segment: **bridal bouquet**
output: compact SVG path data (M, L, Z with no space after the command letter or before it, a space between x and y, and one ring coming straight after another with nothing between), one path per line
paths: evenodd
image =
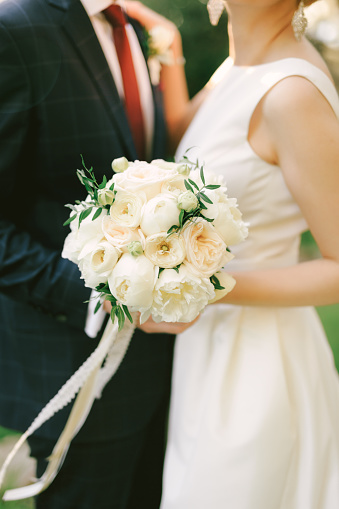
M113 161L112 166L115 173L111 179L98 184L92 169L85 168L77 171L78 176L88 193L86 200L69 206L72 213L65 224L70 224L71 231L66 239L62 255L78 265L86 285L99 293L98 309L105 298L112 303L112 321L117 317L120 330L124 324L126 316L132 322L130 311L141 312L140 320L144 323L151 315L155 322L191 322L207 304L231 290L236 282L225 272L219 272L233 257L227 247L245 239L248 233L235 199L227 197L225 185L222 180L184 159L180 164L158 160L148 163L141 161L129 162L124 157Z
M191 322L207 304L219 298L233 289L235 280L221 269L233 258L228 247L245 239L248 233L235 199L227 196L225 183L219 177L204 171L204 167L192 163L186 157L178 164L158 160L148 163L140 161L130 162L123 158L114 160L112 166L115 173L110 180L105 177L99 185L92 169L83 168L76 173L88 192L86 200L67 205L71 210L70 218L64 223L70 225L71 230L65 241L62 256L77 264L86 285L98 292L97 311L105 299L112 303L111 315L99 344L88 358L41 411L7 457L0 471L0 487L3 482L7 467L24 441L56 413L76 397L68 421L51 454L46 471L34 484L5 492L4 500L15 500L35 496L49 486L60 469L71 441L84 423L95 399L99 398L104 387L116 372L126 352L134 330L133 311L139 311L141 323L151 316L155 322Z

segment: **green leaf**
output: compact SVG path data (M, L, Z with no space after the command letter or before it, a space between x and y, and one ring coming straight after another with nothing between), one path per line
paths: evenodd
M203 166L201 166L200 171L200 177L205 187L205 179L203 170Z
M127 306L126 305L122 305L122 307L129 321L133 324L133 319Z
M206 188L204 189L213 190L218 189L222 186L218 185L208 185L204 187Z
M176 225L172 225L174 226L171 226L167 232L168 236L169 235L175 231L179 230L178 229L178 226Z
M199 191L199 187L198 186L193 180L189 179L188 178L188 182Z
M81 222L89 216L91 212L93 207L89 207L81 212L79 216L79 225L80 227Z
M105 188L105 187L107 183L107 179L105 175L104 175L102 183L99 185L99 189L101 189Z
M204 214L200 214L202 215L200 216L208 222L212 223L214 220L213 218L208 218L203 215Z
M202 192L200 192L199 195L200 198L206 202L210 204L213 204L212 200L209 199L211 198L209 198Z
M207 208L201 200L199 200L200 208L203 210L207 210Z
M67 226L69 224L74 220L76 219L77 215L77 214L74 215L69 217L63 224L63 226Z
M226 289L220 285L220 280L219 282L218 278L214 275L210 277L210 280L216 290L221 290Z
M118 322L119 326L118 327L119 331L121 331L125 323L125 315L123 311L120 306L117 306L117 312Z
M194 191L192 187L186 179L184 182L184 183L187 190L192 192L193 194L194 192Z
M114 181L111 186L108 188L112 191L114 191Z
M93 221L98 218L101 214L102 210L102 208L98 208L94 215L93 214L92 221Z
M112 323L116 322L115 321L116 315L116 307L112 307L110 315Z
M182 208L179 215L179 223L182 228L183 225L183 221L185 212Z
M102 304L100 300L99 300L96 305L94 312L95 315L99 310Z

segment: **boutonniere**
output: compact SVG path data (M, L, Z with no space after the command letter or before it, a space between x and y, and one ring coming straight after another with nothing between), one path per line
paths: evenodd
M154 86L158 85L160 81L160 76L162 65L173 65L175 61L173 52L171 48L174 38L174 33L171 31L159 25L153 27L150 31L146 32L146 48L147 60L151 81Z

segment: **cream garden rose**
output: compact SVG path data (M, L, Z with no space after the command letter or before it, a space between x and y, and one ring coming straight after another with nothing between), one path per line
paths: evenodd
M127 251L127 246L133 241L143 241L143 237L139 234L138 230L132 229L126 226L122 226L115 223L110 216L105 216L102 221L102 231L104 236L109 243L115 247L123 251Z
M234 257L226 250L226 245L213 226L204 219L197 218L184 228L182 234L184 238L186 247L186 258L185 263L191 271L198 275L208 278Z
M186 253L184 239L176 234L167 235L167 233L157 233L146 238L145 245L145 256L154 264L162 268L171 268L176 267L184 261Z
M228 246L235 245L245 240L248 235L248 229L242 218L242 215L237 204L237 200L233 198L228 198L223 194L214 192L213 194L207 191L206 194L213 200L213 204L207 204L207 210L204 210L203 215L209 218L214 219L213 224L216 230L227 245Z
M114 203L110 206L110 216L114 223L118 225L128 227L133 229L138 227L140 224L144 206L146 202L146 196L144 192L140 191L137 193L133 193L126 191L118 191L115 197Z
M146 193L147 201L159 194L161 189L161 185L176 172L173 170L167 170L151 164L141 161L137 161L129 165L127 170L122 173L116 174L113 178L116 190L122 189L132 193L136 193L143 190Z

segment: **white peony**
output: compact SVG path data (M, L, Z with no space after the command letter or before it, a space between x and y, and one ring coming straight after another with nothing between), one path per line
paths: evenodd
M184 239L176 234L167 235L164 231L163 233L158 233L147 237L145 245L145 255L153 264L163 268L171 268L176 267L184 261L186 253Z
M137 241L144 242L138 230L132 229L125 226L121 226L117 224L112 220L110 216L104 216L102 223L102 228L103 234L106 239L110 244L123 251L127 251L128 244L133 241Z
M208 278L199 277L189 271L185 265L181 265L178 272L173 269L166 269L161 272L155 286L153 305L151 310L153 320L158 323L162 321L169 322L190 322L195 319L200 312L215 295L214 287Z
M115 197L114 203L110 206L110 217L117 225L124 226L134 229L140 225L144 205L146 201L146 196L144 192L133 193L126 191L118 191Z
M101 241L93 251L79 259L79 267L81 271L81 276L85 281L85 285L93 289L97 287L101 283L105 283L115 266L121 254L121 252L106 241Z
M130 164L129 168L122 173L116 174L112 177L115 184L115 190L122 189L134 193L141 191L144 191L148 200L160 193L161 185L166 181L174 174L174 170L166 170L157 166L141 161L137 161Z
M174 225L179 226L179 219L180 211L178 207L176 198L170 194L161 193L148 201L144 208L140 227L146 236L162 232L167 232L170 227Z
M199 218L184 228L182 234L184 238L186 246L186 259L184 262L189 268L193 272L203 277L209 278L229 261L234 257L226 249L226 245L213 226L203 219Z
M156 267L143 255L135 257L128 253L124 253L116 265L108 279L109 288L111 292L120 303L130 307L132 311L142 310L151 306L153 299L153 292L159 269Z

